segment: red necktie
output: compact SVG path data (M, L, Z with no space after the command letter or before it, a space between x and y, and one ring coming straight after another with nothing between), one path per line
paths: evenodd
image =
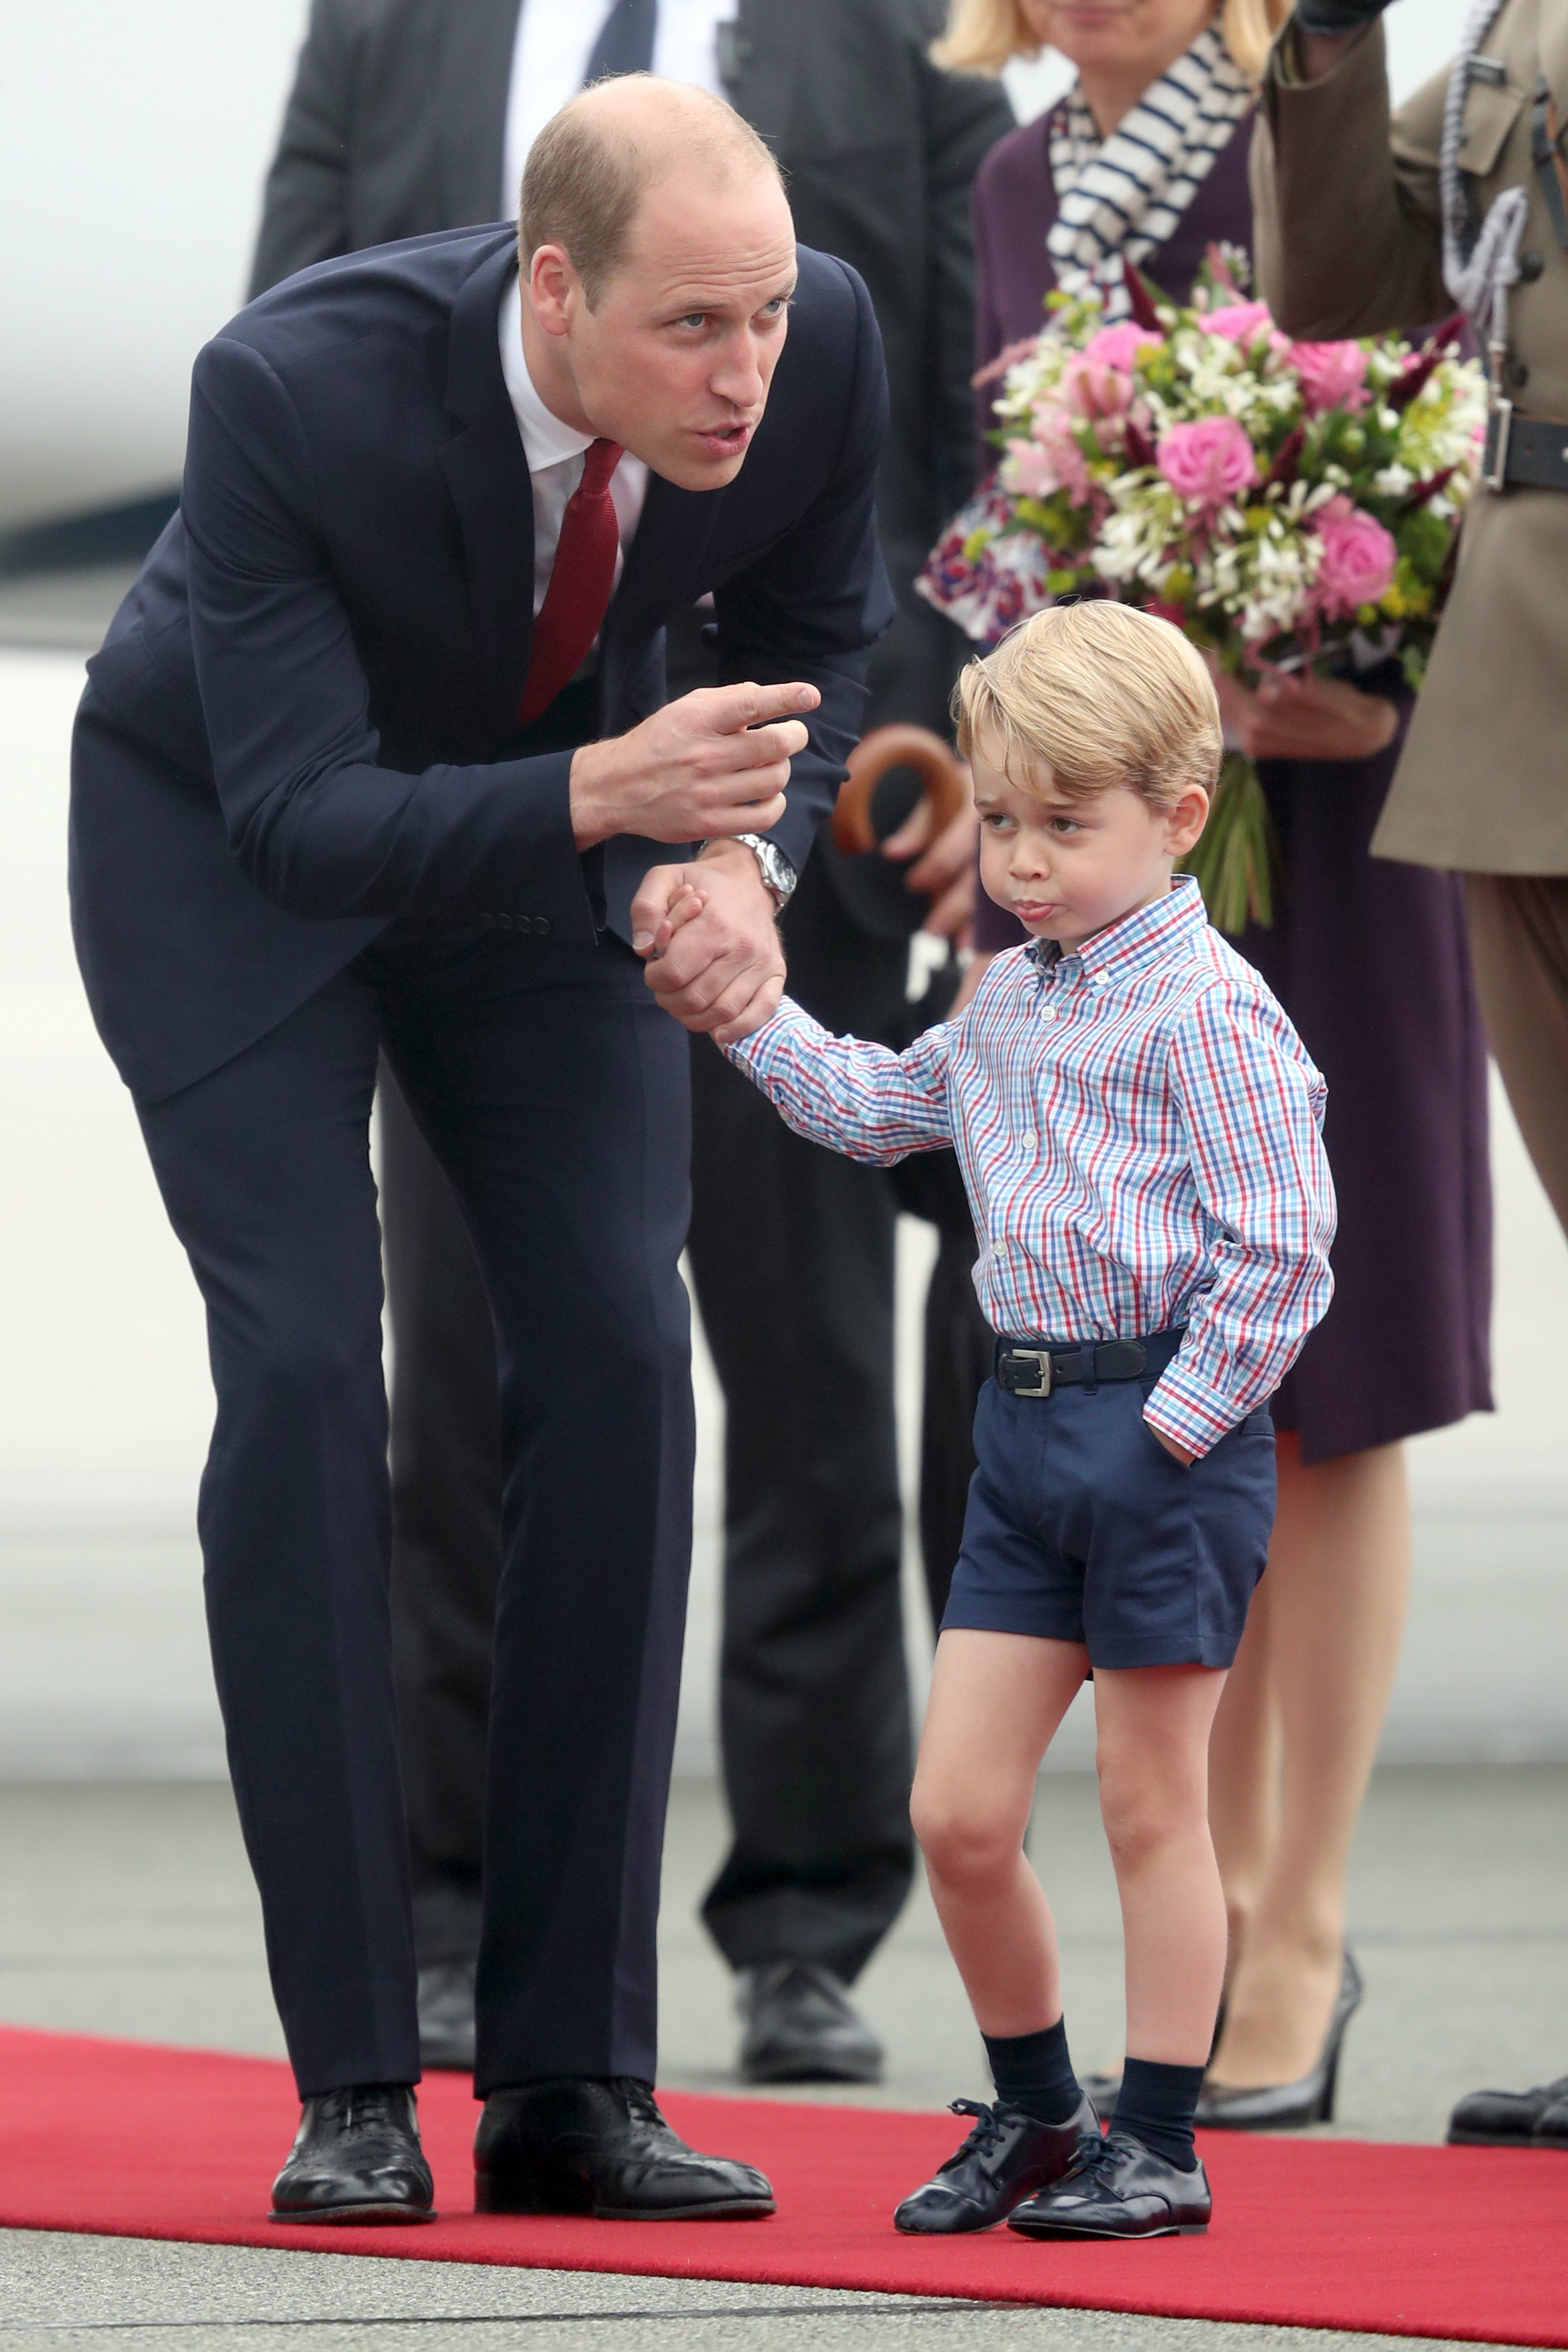
M598 634L611 596L619 546L618 521L609 492L610 479L623 453L622 446L602 437L595 439L586 452L581 481L566 505L547 592L534 623L530 666L518 716L525 726L540 716L576 672Z

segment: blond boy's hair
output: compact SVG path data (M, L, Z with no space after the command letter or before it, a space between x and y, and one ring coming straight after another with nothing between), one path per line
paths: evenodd
M1213 796L1223 753L1222 725L1214 681L1200 654L1174 625L1117 602L1099 600L1049 607L1016 627L989 656L964 667L953 693L958 748L969 759L976 747L1024 790L1037 789L1047 769L1052 788L1067 797L1087 796L1113 786L1128 785L1155 808L1166 808L1194 783Z

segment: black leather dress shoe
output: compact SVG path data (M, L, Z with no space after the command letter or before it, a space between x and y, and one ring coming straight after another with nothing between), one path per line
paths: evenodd
M417 1984L417 2015L421 2064L426 2071L458 2071L472 2074L475 2063L475 1995L477 1962L473 1958L457 1958L428 1963L419 1968Z
M414 2090L401 2084L348 2087L306 2099L300 2126L288 2160L273 2186L272 2221L336 2223L410 2223L434 2221L432 2175L420 2149Z
M1063 2178L1018 2206L1009 2218L1008 2228L1041 2239L1132 2239L1173 2234L1202 2234L1211 2219L1212 2198L1202 2163L1184 2173L1131 2137L1113 2129L1105 2138L1085 2141Z
M1237 2130L1286 2130L1333 2120L1338 2071L1345 2032L1363 1996L1363 1982L1352 1954L1346 1948L1342 1955L1341 1984L1320 2056L1309 2074L1288 2084L1237 2088L1219 2083L1205 2082L1194 2116L1198 2127Z
M894 2216L895 2228L907 2233L961 2233L986 2229L1005 2218L1024 2200L1066 2173L1086 2135L1099 2144L1099 2126L1087 2098L1066 2125L1043 2124L1001 2098L993 2106L963 2098L951 2104L952 2112L976 2118L963 2145L940 2168L935 2177L900 2203Z
M1456 2105L1449 2121L1447 2140L1454 2145L1568 2148L1568 2075L1520 2094L1488 2089L1468 2095Z
M745 2164L694 2152L665 2123L647 2084L630 2078L568 2078L492 2092L486 2101L475 2141L475 2208L482 2213L582 2213L607 2220L755 2219L775 2210L772 2187L763 2173Z
M800 1961L782 1961L743 1971L739 1999L744 2027L738 2068L744 2080L759 2084L801 2082L875 2082L881 2078L885 2055L880 2042L850 2003L843 1981L824 1965Z

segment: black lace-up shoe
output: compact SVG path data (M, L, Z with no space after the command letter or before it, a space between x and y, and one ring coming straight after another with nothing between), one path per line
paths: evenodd
M475 2063L475 1994L477 1964L473 1957L439 1959L419 1967L417 1983L417 2013L421 2065L425 2071L456 2071L472 2074Z
M951 2104L952 2112L976 2118L967 2138L934 2178L903 2200L894 2214L895 2228L909 2233L956 2233L987 2229L1005 2218L1021 2200L1063 2176L1073 2160L1080 2139L1087 2134L1099 2140L1093 2108L1085 2098L1072 2118L1063 2126L1042 2123L1002 2099L993 2106L963 2098Z
M1087 2140L1061 2178L1015 2210L1007 2226L1024 2234L1043 2239L1141 2238L1172 2234L1200 2234L1207 2230L1213 2201L1202 2163L1184 2173L1114 2127L1105 2139Z
M850 2002L842 1980L823 1965L785 1960L745 1971L739 2003L745 2023L739 2064L743 2079L758 2084L819 2081L873 2082L880 2079L885 2056L879 2041Z
M414 2091L405 2084L377 2084L336 2090L306 2099L300 2128L287 2162L274 2184L271 2221L335 2223L409 2223L433 2221L433 2179L420 2147Z
M1568 2075L1551 2083L1520 2093L1487 2089L1468 2095L1457 2105L1451 2115L1447 2137L1452 2145L1568 2148Z
M775 2211L772 2187L763 2173L745 2164L694 2152L672 2131L660 2114L649 2085L633 2078L570 2078L492 2092L485 2103L475 2142L475 2203L478 2212L572 2213L615 2220L753 2219Z

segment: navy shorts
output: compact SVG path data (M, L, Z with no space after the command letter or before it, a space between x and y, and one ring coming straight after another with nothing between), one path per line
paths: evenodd
M1144 1405L1179 1334L1150 1339L1151 1369L1137 1380L1058 1385L1047 1397L1017 1396L989 1381L981 1392L974 1428L978 1466L971 1484L963 1543L942 1627L997 1631L1087 1644L1090 1665L1112 1669L1187 1663L1224 1668L1233 1662L1271 1536L1276 1497L1274 1432L1267 1407L1260 1407L1187 1468L1169 1454L1142 1418Z

